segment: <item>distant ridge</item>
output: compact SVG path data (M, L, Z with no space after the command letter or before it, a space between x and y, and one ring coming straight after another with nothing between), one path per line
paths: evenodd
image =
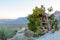
M28 22L27 17L20 17L16 19L0 19L0 25L1 23L4 24L2 23L9 24L27 24Z
M60 11L55 11L54 14L55 16L58 20L59 26L60 24Z
M56 16L60 16L60 11L55 11L54 14Z

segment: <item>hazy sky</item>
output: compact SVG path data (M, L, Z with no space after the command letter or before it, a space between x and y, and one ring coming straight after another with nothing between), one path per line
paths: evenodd
M20 17L24 17L31 13L32 13L32 9L36 6L41 7L39 6L43 4L46 8L47 8L51 6L54 8L54 12L55 10L59 10L60 12L60 0L0 0L0 19L14 19Z

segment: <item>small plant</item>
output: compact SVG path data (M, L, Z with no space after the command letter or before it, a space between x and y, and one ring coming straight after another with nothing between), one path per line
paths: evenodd
M3 40L7 40L7 38L12 38L16 33L16 31L13 31L8 28L1 28L0 31L0 39Z
M3 40L7 40L7 38L4 32L4 30L0 30L0 39Z

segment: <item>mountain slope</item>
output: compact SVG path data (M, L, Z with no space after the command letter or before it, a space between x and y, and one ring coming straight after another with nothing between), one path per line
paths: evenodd
M60 11L55 11L54 14L57 19L58 19L58 23L60 24Z

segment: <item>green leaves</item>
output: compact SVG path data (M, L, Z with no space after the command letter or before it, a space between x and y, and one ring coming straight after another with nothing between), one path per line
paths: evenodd
M29 21L28 26L29 29L34 32L37 30L37 26L40 26L40 19L39 15L41 12L40 13L40 8L36 7L35 8L33 11L33 14L29 15L28 18Z
M51 14L51 16L49 16L49 19L54 20L54 16L55 18L54 14Z
M52 14L50 15L52 16L49 16L50 21L51 19L50 24L52 29L54 29L54 26L56 31L58 28L58 20L54 18L56 17Z
M50 7L48 9L49 12L53 11L53 9L54 8Z
M46 13L45 13L45 7L44 6L43 7L41 6L41 8L35 7L35 9L34 9L32 14L28 16L29 23L28 23L28 29L34 32L37 37L37 35L43 35L44 34L43 31L40 31L44 29L41 29L43 27L41 26L41 17L40 17L40 14L41 16L44 16ZM38 33L38 30L41 29Z

